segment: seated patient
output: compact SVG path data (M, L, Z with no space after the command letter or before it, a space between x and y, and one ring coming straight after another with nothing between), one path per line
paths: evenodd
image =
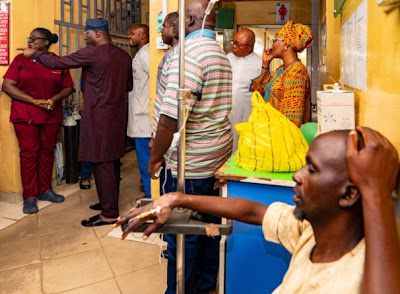
M275 202L269 206L242 199L198 196L170 193L157 200L149 206L162 206L161 212L147 218L130 221L122 238L151 217L155 221L144 231L144 239L166 222L174 207L185 207L190 209L257 225L261 225L266 239L281 244L293 255L287 272L281 284L273 293L400 293L400 247L397 233L392 192L395 187L399 172L399 160L397 152L390 142L377 132L365 127L357 127L359 137L355 131L335 131L318 136L311 144L307 157L307 165L292 176L297 185L293 190L295 206ZM151 209L147 206L133 210L118 219L117 225L123 224L142 212Z

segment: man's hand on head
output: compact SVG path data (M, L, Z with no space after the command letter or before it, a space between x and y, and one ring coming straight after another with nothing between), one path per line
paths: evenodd
M392 192L395 188L397 179L399 172L399 159L397 151L389 141L378 132L366 127L357 126L356 130L361 133L365 147L358 151L358 137L356 131L351 131L348 136L346 150L346 162L347 168L351 181L357 186L361 193L361 195L365 195L364 191L376 191L378 195L382 195L382 197L390 197Z

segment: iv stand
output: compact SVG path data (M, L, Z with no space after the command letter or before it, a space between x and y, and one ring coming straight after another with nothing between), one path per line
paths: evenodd
M177 188L177 192L185 193L185 167L186 135L184 123L185 123L186 107L186 99L190 97L191 93L190 90L185 88L185 0L179 0L179 55L179 88L177 96L178 102L178 120L177 129L178 131L182 130L180 136L178 148L178 164L177 169L178 175ZM177 261L176 265L177 269L177 294L185 294L185 258L184 254L185 244L185 234L176 234L177 247L176 249ZM185 213L188 209L181 208L177 208L176 213Z

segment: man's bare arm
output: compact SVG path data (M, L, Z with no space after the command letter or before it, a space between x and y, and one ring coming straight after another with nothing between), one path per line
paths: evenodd
M372 294L389 293L400 293L400 250L399 239L397 234L393 199L392 195L399 171L399 160L397 152L390 142L380 134L368 128L357 127L358 131L362 133L365 145L363 149L357 151L357 136L356 132L351 132L347 141L346 160L350 178L359 189L362 197L366 251L364 273L362 284L362 293Z
M160 117L155 138L152 143L152 147L150 151L150 157L148 169L150 176L154 179L158 178L155 175L155 174L164 161L164 156L171 144L173 138L173 134L177 131L177 121L172 118L162 114Z
M261 225L268 206L257 202L236 198L226 198L211 196L195 196L176 192L169 193L159 199L155 200L152 204L133 210L118 219L117 226L129 222L128 226L124 232L123 239L131 232L148 220L153 219L154 221L144 232L143 238L145 239L167 221L175 207L182 207L205 213L236 220L250 224ZM135 217L141 213L157 207L158 206L162 207L160 212L143 219L135 219Z

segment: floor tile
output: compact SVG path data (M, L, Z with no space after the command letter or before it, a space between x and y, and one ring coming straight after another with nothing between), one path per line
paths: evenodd
M67 197L66 197L64 201L60 203L55 203L45 208L40 210L38 214L41 215L49 213L61 211L67 209L68 209L74 206L79 205L80 201L80 194L75 192ZM44 201L38 201L38 204L47 203L47 204L51 204L50 202Z
M17 204L13 204L2 202L0 204L0 217L2 217L15 220L19 220L27 216L27 215L22 212L23 204L22 202Z
M28 265L31 264L40 262L40 257L39 236L32 236L28 237L24 236L18 236L15 238L0 238L0 271Z
M66 291L100 282L112 278L112 273L102 250L101 248L89 251L83 252L69 256L51 260L43 261L43 288L45 293L56 293Z
M91 285L77 289L61 293L62 294L119 294L121 293L115 280L114 279L110 279L110 280L105 281Z
M43 214L39 215L39 228L41 234L47 234L55 232L61 232L72 228L81 227L81 220L91 216L89 208L80 205L76 205L72 210L72 208L68 208L61 211L51 212L53 213Z
M113 271L116 276L122 275L130 272L139 270L153 265L157 265L159 261L159 256L160 252L159 247L152 245L142 243L127 241L120 241L116 239L119 242L117 246L110 245L108 246L103 246L104 251L108 260Z
M16 220L12 220L4 218L1 218L0 216L0 230L2 230L8 227L17 222Z
M159 265L155 265L133 272L121 276L115 277L118 283L123 294L130 294L134 293L147 294L160 294L165 292L166 286L166 267L162 268Z
M144 243L151 244L157 246L166 246L168 242L164 242L161 238L162 234L158 233L155 233L151 234L147 240L143 240L142 236L144 235L141 233L131 233L126 237L125 241L130 241ZM116 238L120 240L122 235L122 231L120 227L112 230L108 235L108 236ZM104 245L103 241L102 244Z
M0 294L42 294L41 279L41 264L34 264L6 271L0 272Z
M39 211L47 207L52 206L54 205L50 205L54 203L47 201L46 201L37 201L37 205L39 210L38 214L39 213L41 212ZM57 204L59 203L55 204L55 205L59 205Z
M15 238L19 236L24 237L35 236L39 235L39 218L37 214L32 214L18 221L17 222L1 231L0 238L0 239L5 238Z
M62 181L62 182L60 185L53 187L54 192L55 192L64 196L67 197L72 194L80 190L79 183L71 184L66 184L65 181Z
M93 227L93 229L98 239L101 240L104 236L108 235L108 233L114 229L114 226L112 225L105 225L103 226Z
M57 258L74 254L81 252L99 248L101 247L99 242L93 230L84 227L80 228L75 228L61 232L52 233L40 236L41 252L41 256L42 260L54 258Z

